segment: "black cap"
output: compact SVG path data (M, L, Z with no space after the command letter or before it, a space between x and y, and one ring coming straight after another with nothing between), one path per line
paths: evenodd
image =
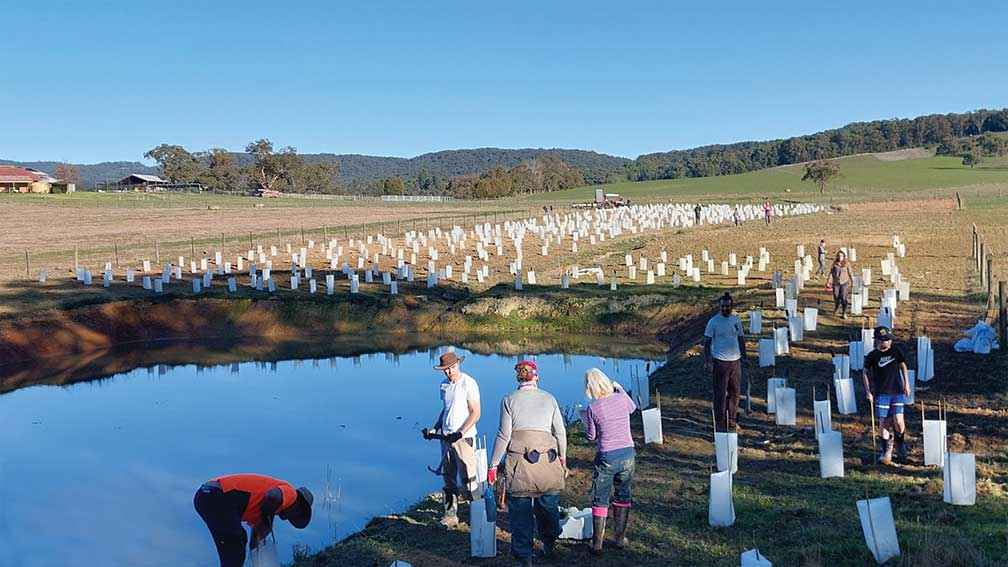
M296 490L297 496L295 504L296 512L289 514L289 520L292 525L299 529L303 529L310 523L312 512L313 495L307 487L300 487Z
M879 326L874 329L874 339L880 341L893 340L894 338L889 328L884 326Z

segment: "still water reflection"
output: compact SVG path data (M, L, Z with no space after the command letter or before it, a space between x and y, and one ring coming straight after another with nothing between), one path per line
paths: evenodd
M237 472L262 472L308 487L316 494L315 517L307 530L295 530L285 522L277 522L277 537L282 558L289 561L294 543L317 549L358 529L372 516L401 510L440 486L439 479L425 469L439 459L437 444L423 441L418 430L434 421L440 409L437 384L444 376L431 368L441 349L401 355L381 354L352 358L236 364L206 368L191 366L143 368L104 380L65 387L36 386L0 396L0 564L22 567L79 566L203 566L216 564L216 555L204 525L191 507L194 490L204 481L216 475ZM646 361L605 359L589 356L539 355L543 387L555 395L561 406L583 402L583 372L596 365L631 388L644 371ZM514 387L512 368L517 357L477 355L458 349L466 358L463 368L480 383L484 409L477 429L492 443L502 397Z

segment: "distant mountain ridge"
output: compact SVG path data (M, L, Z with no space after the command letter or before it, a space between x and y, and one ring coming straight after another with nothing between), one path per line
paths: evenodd
M423 172L446 179L459 176L479 174L495 167L510 168L543 155L553 155L581 171L589 183L602 183L612 176L625 176L625 166L633 161L627 158L583 150L532 148L520 149L477 148L473 149L446 150L424 154L411 158L372 156L356 154L301 154L307 163L339 162L340 172L339 179L342 184L347 185L398 176L404 179L414 178ZM79 169L83 186L91 187L100 182L115 181L133 173L159 174L159 168L137 162L119 161L93 164L73 164ZM20 162L0 159L0 163L30 167L52 173L61 162L53 161ZM247 153L232 153L240 165L251 164L251 158Z

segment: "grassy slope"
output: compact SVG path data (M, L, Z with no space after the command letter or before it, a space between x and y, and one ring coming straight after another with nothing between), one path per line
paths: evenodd
M893 564L910 566L1007 565L1008 459L1004 452L1005 404L1008 400L1008 355L983 358L951 352L951 344L984 308L977 300L975 275L969 269L969 225L975 221L998 249L1008 246L1008 233L1002 220L1008 212L1008 200L1002 197L961 213L914 202L902 207L863 206L845 214L784 220L768 229L717 228L705 232L666 236L640 251L651 256L659 246L684 251L707 248L720 258L730 250L747 250L759 244L767 245L776 259L793 253L795 241L812 242L824 233L832 250L841 243L857 245L861 266L877 266L892 232L903 234L912 254L900 264L913 282L915 296L901 307L900 334L911 340L923 327L935 342L937 379L918 397L928 405L932 419L939 399L950 405L950 450L977 453L978 505L965 508L942 503L941 470L916 464L890 468L862 464L872 454L867 417L834 417L834 428L844 432L845 479L820 479L810 413L812 385L825 386L830 376L829 354L844 351L845 340L861 323L822 315L819 329L777 366L789 368L798 392L799 428L778 427L762 410L768 369L747 369L753 379L754 413L742 419L740 470L735 481L736 525L716 530L706 525L708 476L713 463L707 381L701 370L694 330L656 377L663 401L665 445L639 450L631 547L625 552L611 552L596 565L738 565L738 553L755 545L777 565L827 566L872 564L863 542L853 501L887 494L892 500L903 557ZM404 514L377 519L361 533L296 564L301 566L386 565L396 557L420 566L454 566L478 563L468 558L468 531L446 531L436 525L436 503L429 499ZM571 436L572 473L562 505L586 506L593 449L575 429ZM917 405L908 415L914 462L921 462L920 415ZM498 557L477 564L509 566L507 520L501 516ZM582 564L590 561L582 546L563 545L559 564ZM827 296L817 283L802 294L809 305ZM740 294L749 302L771 302L769 289ZM776 310L769 310L766 325L783 321ZM640 448L639 418L634 418L636 439Z
M871 155L846 157L840 160L841 177L830 184L827 193L876 193L886 191L904 191L967 186L992 183L1008 183L1008 169L1002 161L992 160L977 168L964 167L958 158L942 156L894 161L883 161ZM801 195L815 196L819 191L809 183L801 181L803 166L797 165L769 169L737 175L687 179L616 183L602 186L607 192L614 192L631 199L672 198L679 196L698 196L706 198L736 196L751 199L770 195L778 198L789 188L791 198ZM595 187L583 187L569 190L535 195L529 199L540 201L555 201L564 200L587 201L593 199Z

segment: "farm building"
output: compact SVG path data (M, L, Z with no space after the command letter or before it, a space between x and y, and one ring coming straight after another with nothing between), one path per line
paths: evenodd
M62 181L40 170L10 165L0 165L0 192L19 193L67 193L75 191L75 184Z
M144 188L154 188L168 185L169 181L154 175L144 174L131 174L117 182L119 186L139 189Z

